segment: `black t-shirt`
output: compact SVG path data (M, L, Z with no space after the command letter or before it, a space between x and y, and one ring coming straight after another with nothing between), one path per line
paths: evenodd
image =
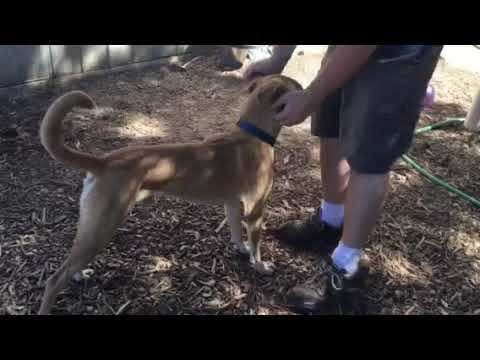
M418 54L426 50L433 45L379 45L372 56L372 58L379 59L391 59L405 55L414 53ZM331 53L336 46L337 45L329 45L328 49L327 54Z
M433 45L380 45L376 50L373 56L378 59L390 59L410 54L417 53L421 53Z

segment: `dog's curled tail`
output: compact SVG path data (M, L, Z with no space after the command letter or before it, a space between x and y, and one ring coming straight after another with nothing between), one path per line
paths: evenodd
M67 113L75 107L87 108L91 109L96 107L95 102L85 93L81 91L71 91L58 98L48 109L41 123L40 134L41 143L52 157L57 160L61 161L73 167L85 170L95 175L101 171L104 165L103 161L95 156L77 151L69 147L64 144L63 129L63 120Z

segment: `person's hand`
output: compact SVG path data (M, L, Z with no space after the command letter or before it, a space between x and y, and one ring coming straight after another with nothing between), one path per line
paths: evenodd
M251 63L245 71L244 76L243 74L244 79L249 81L255 79L256 77L276 74L280 74L282 72L285 65L280 61L276 60L272 58L262 60Z
M279 111L276 116L275 119L281 123L282 125L290 127L301 123L309 116L311 112L309 104L309 99L305 91L293 91L285 94L274 104L274 108L279 109Z

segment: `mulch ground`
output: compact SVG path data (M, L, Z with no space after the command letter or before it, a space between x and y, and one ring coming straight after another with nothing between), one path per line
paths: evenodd
M241 80L221 73L215 65L215 57L195 61L185 72L173 66L131 71L30 90L12 89L0 101L0 314L34 314L38 310L46 278L53 273L68 253L75 233L83 174L52 160L38 141L39 122L54 99L69 90L80 89L89 93L100 107L97 112L75 111L66 117L66 141L74 147L97 154L129 144L137 144L197 141L213 134L225 132L235 124L243 98ZM281 246L266 232L263 247L264 259L276 262L276 272L272 277L260 276L234 254L230 245L228 227L222 226L224 215L222 206L199 205L157 194L153 201L136 206L107 248L98 255L85 272L90 278L80 283L73 283L59 296L53 314L290 314L285 306L285 293L290 287L305 281L323 266L315 257L291 252ZM384 212L366 250L372 265L368 296L372 314L480 314L480 210L432 184L399 160L392 175L392 190L386 202ZM283 131L277 148L275 184L267 209L264 229L273 229L286 221L307 216L319 205L322 193L318 161L318 145L304 126ZM434 173L474 196L480 197L480 138L457 126L418 136L409 154ZM419 127L449 117L464 116L480 83L480 76L440 64L432 82L437 91L437 104L422 115Z

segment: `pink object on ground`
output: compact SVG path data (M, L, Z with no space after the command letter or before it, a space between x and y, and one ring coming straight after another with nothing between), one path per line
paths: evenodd
M434 90L433 86L429 85L427 88L426 94L423 103L423 107L426 108L430 108L434 105L435 101L435 88Z

